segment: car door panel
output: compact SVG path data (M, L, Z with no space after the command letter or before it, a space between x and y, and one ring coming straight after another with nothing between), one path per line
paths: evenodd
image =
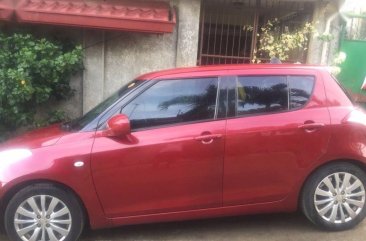
M226 120L203 123L191 124L180 126L161 128L132 133L129 137L121 140L114 138L100 137L95 140L92 156L92 168L96 189L106 214L110 217L129 216L134 215L215 207L222 205L222 176L224 144L224 137ZM217 138L208 137L204 139L198 139L205 131L211 135L216 135Z
M328 144L330 131L327 127L309 134L303 129L299 127L307 120L301 115L311 115L318 121L322 123L329 123L329 116L326 108L285 113L229 120L227 134L227 145L225 157L224 200L225 205L234 205L264 202L277 201L283 199L292 191L293 185L300 178L302 178L303 169L319 159L326 151L326 147Z
M116 138L98 137L95 141L92 153L92 170L96 188L101 202L108 217L117 217L178 211L222 206L222 183L224 147L226 120L215 120L217 115L224 109L216 109L218 101L217 96L219 92L219 81L217 77L199 79L178 79L157 81L146 90L139 94L121 109L121 112L129 117L133 131L124 138Z
M295 184L303 178L303 170L321 158L326 152L330 136L330 119L327 107L323 105L325 97L324 86L321 79L316 75L316 82L312 97L303 109L284 111L278 113L258 114L233 118L228 120L227 126L224 173L224 206L270 202L282 200L293 190ZM263 74L271 74L270 70ZM305 74L314 74L309 71Z

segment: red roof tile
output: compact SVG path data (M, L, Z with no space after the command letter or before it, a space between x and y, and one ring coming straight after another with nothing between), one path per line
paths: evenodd
M11 0L0 0L0 19L3 20L10 20L12 17L14 12L13 1Z
M17 6L16 13L19 21L24 22L50 24L82 27L104 29L110 29L130 31L147 32L159 33L172 32L176 22L175 11L170 7L168 3L162 2L119 1L118 4L107 3L94 3L83 0L21 0Z

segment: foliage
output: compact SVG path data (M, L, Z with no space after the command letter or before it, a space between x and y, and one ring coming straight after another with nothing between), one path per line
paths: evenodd
M275 58L279 58L282 62L288 60L290 52L298 48L306 49L307 44L309 40L309 35L314 32L314 26L310 23L305 23L303 27L290 32L288 27L283 27L278 19L273 20L269 20L265 25L260 28L261 32L262 33L258 34L259 38L259 47L256 53L257 55L253 61L254 62L258 62L258 57Z
M45 126L56 123L65 122L63 121L69 120L65 112L61 110L54 110L46 113L46 118L39 119L39 120L37 119L34 121L33 126L37 128Z
M342 63L346 61L347 56L346 53L342 52L339 52L335 57L332 62L331 70L332 74L336 76L340 74L341 72L341 67L340 67Z
M316 34L316 37L320 40L326 42L330 42L335 39L334 35L333 34L324 32L323 34Z
M38 108L54 100L61 100L69 98L73 93L69 83L72 76L82 69L82 50L81 46L77 46L53 41L43 38L37 38L30 34L18 33L0 33L0 138L5 135L4 130L13 131L17 128L31 125L36 126L36 123L46 123L52 121L59 120L62 115L59 112L46 120L36 121L35 118Z

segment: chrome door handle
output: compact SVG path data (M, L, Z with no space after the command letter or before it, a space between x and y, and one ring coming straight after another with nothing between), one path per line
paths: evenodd
M200 141L204 144L212 144L215 139L219 139L222 138L222 134L214 134L210 135L204 135L193 138L195 139L193 140Z
M308 132L312 132L323 127L325 127L325 124L323 123L309 123L307 124L299 125L299 128L302 129L306 130Z

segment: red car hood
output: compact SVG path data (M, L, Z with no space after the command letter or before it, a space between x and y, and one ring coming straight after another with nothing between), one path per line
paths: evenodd
M52 145L56 144L59 139L63 136L70 133L61 129L59 123L45 128L43 128L28 132L24 134L14 138L0 145L0 150L12 148L23 148L34 149Z

